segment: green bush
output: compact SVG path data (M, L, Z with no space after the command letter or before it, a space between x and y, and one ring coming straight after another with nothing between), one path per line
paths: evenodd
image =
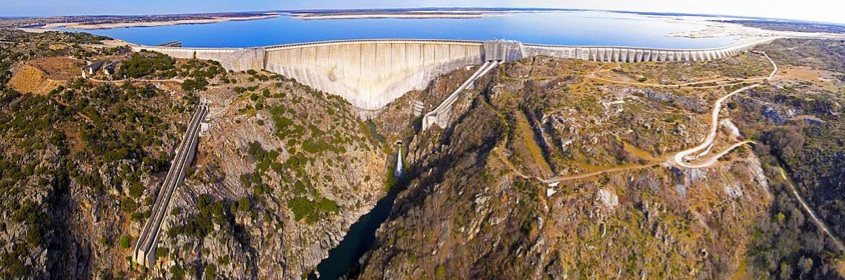
M213 264L206 264L203 274L203 279L215 279L215 275L217 270L216 266Z
M293 198L288 201L288 206L294 214L296 220L300 222L303 218L309 224L313 224L321 218L331 213L339 213L339 208L337 203L331 200L318 196L317 200L313 201L305 197L297 197Z
M120 248L125 249L129 248L130 246L130 236L128 235L122 235L119 240L119 244Z
M172 279L176 280L180 280L185 279L186 271L182 268L178 266L175 265L169 268L171 269L169 270L172 276Z
M197 78L191 78L187 79L183 82L181 86L182 90L187 91L202 91L206 90L209 83L208 82L205 78L199 77L195 77Z
M162 258L167 257L169 253L169 249L167 248L161 247L157 247L155 253L156 251L156 257L158 258Z
M152 74L156 71L164 71L174 69L175 60L165 54L148 52L143 51L141 52L132 54L129 59L125 60L121 63L121 72L122 74L132 78L141 78Z
M143 194L144 188L139 182L134 182L130 185L129 190L130 196L133 198L138 198Z

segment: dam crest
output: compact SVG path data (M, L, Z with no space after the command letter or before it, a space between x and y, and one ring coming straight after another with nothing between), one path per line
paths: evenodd
M143 50L160 52L177 58L193 58L219 61L226 70L240 71L247 70L264 70L283 75L316 89L341 96L363 111L376 111L411 90L422 90L436 77L464 67L495 61L497 64L534 56L545 56L596 61L617 62L707 61L717 59L747 51L755 46L771 42L778 38L770 37L722 48L692 50L595 46L566 46L527 44L516 41L416 40L412 39L354 40L315 42L248 48L194 48L155 46L132 46L133 51ZM438 104L427 104L427 112Z

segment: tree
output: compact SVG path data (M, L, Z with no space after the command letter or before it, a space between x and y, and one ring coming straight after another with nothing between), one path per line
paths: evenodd
M813 259L802 256L801 256L799 260L798 265L800 267L802 276L806 274L810 273L813 267Z
M771 147L773 153L781 159L785 161L791 159L796 156L798 152L802 149L805 141L804 136L799 132L797 127L791 127L787 128L779 128L764 134L761 140Z
M789 265L784 261L783 260L780 264L780 269L779 267L780 273L780 279L791 279L791 269Z

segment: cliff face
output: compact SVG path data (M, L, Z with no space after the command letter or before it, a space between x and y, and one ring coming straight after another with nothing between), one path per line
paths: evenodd
M356 117L352 106L340 97L316 91L284 77L267 72L225 73L219 63L196 60L177 60L148 52L123 54L119 49L85 49L73 44L96 42L91 35L55 33L31 34L0 29L2 40L18 42L13 49L0 49L0 189L4 194L0 199L0 279L36 278L122 278L205 279L218 278L298 279L312 269L338 243L352 223L369 210L386 191L384 179L389 170L384 141L374 129ZM211 111L200 138L196 158L187 170L185 182L176 189L162 227L154 266L146 269L130 262L130 255L155 199L186 124L200 97L209 99ZM13 63L34 61L32 56L52 59L76 54L79 60L122 60L120 74L134 78L130 81L97 74L87 82L72 76L66 86L42 95L21 94L5 86L13 76L9 70ZM59 51L45 47L66 41L69 47Z
M360 279L438 279L653 278L676 278L780 277L787 279L804 275L839 277L833 269L841 264L828 254L839 255L829 238L813 226L795 200L789 200L787 184L778 174L768 150L739 148L708 168L684 169L674 167L669 160L674 153L698 144L710 127L708 117L714 100L743 84L756 82L772 68L762 56L750 53L719 61L658 64L607 64L536 57L506 64L477 84L477 88L455 106L456 116L449 128L428 130L411 138L408 155L411 165L406 190L400 194L389 218L378 231L376 243L365 258ZM713 154L747 137L757 138L761 131L778 130L758 117L765 109L748 105L772 100L764 91L783 92L783 86L766 84L729 103L722 112ZM670 69L676 81L662 81L663 73ZM807 240L809 245L794 244L795 237ZM800 83L801 78L787 76L782 79ZM760 146L769 145L770 140L761 138ZM785 47L773 44L767 51ZM840 118L829 114L825 121Z
M387 160L382 149L384 144L370 134L369 128L354 115L351 105L340 98L315 91L291 81L278 80L273 83L261 83L253 93L236 94L228 88L210 89L207 93L211 102L210 127L201 139L194 174L175 195L174 211L162 229L167 234L158 247L169 251L159 271L152 274L167 277L173 275L171 268L191 268L215 271L214 275L233 278L272 278L297 279L318 264L331 248L338 244L352 223L368 211L385 191L383 178L388 171ZM246 80L250 75L231 74L230 79Z

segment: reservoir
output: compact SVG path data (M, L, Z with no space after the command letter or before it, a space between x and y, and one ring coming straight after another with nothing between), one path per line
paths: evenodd
M278 17L257 20L220 22L219 23L87 30L61 29L68 31L82 31L144 45L154 45L172 41L181 41L184 47L249 47L331 40L366 39L425 39L486 40L501 39L522 41L526 43L562 45L620 46L654 48L696 49L722 47L736 42L737 37L707 38L697 38L671 37L673 33L695 31L707 28L707 22L700 20L684 20L679 17L593 11L556 11L552 12L485 12L485 17L473 18L372 19L300 19L284 14Z

